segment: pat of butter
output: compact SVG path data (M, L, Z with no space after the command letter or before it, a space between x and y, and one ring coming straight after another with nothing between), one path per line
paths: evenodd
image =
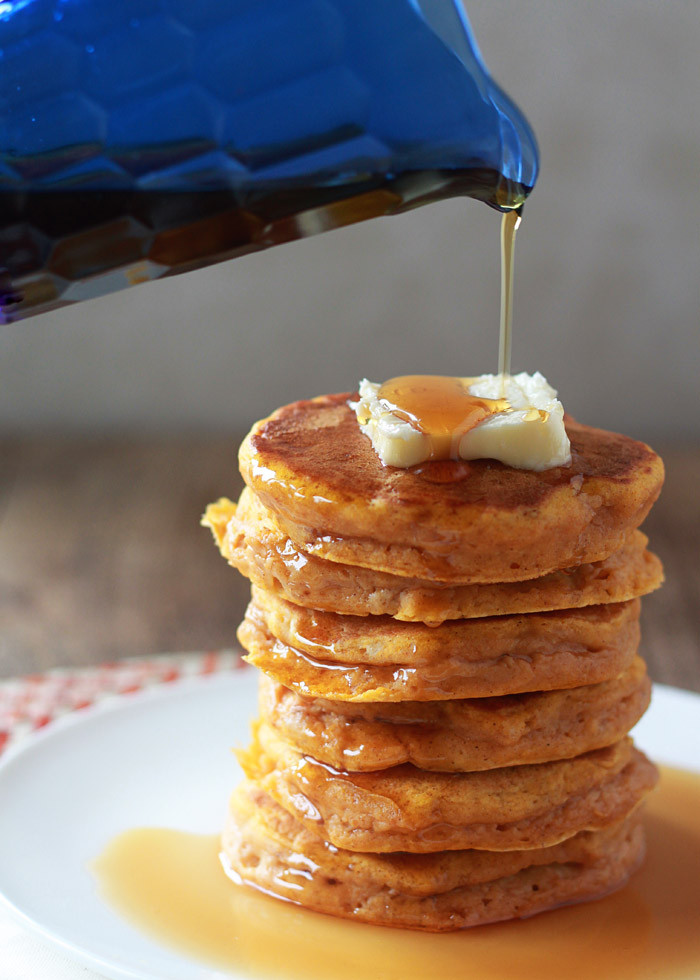
M507 400L508 408L488 416L446 447L444 438L433 437L429 431L395 414L401 406L391 405L379 397L381 385L363 379L359 387L359 401L349 403L356 413L362 432L370 438L374 449L384 465L406 468L429 459L459 458L466 460L485 458L498 460L512 467L538 471L569 464L571 460L570 445L563 423L563 407L556 392L539 372L531 375L524 372L507 378L502 385L501 376L488 374L469 379L468 393L479 398Z

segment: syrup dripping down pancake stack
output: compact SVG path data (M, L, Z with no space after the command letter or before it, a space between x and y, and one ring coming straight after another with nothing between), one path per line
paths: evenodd
M644 444L567 420L573 462L540 472L515 469L492 460L429 462L405 470L382 465L343 394L288 405L254 427L241 448L240 466L247 485L237 505L222 498L204 516L224 557L252 581L252 598L238 635L251 663L260 668L260 711L251 746L239 754L247 778L232 794L222 851L233 878L315 910L383 925L443 931L533 914L559 905L597 898L625 884L645 852L640 804L656 782L656 770L626 735L649 704L650 684L638 652L640 597L660 585L663 573L639 527L659 492L664 473L660 459Z

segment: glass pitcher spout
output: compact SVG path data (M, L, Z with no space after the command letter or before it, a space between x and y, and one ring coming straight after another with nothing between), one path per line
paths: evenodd
M462 98L463 115L455 127L454 136L460 139L464 165L484 163L498 175L490 192L482 198L492 206L505 209L520 205L534 185L538 174L539 156L535 135L523 113L491 77L486 67L461 0L412 0L414 6L429 26L461 63L476 87L476 93L466 92Z
M170 0L8 0L0 7L0 303L5 319L14 319L376 216L396 213L443 197L469 196L502 210L520 207L537 180L537 144L526 119L487 73L460 0Z

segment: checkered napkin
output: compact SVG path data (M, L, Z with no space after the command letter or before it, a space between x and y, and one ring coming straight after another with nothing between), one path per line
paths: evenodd
M29 675L0 682L0 753L9 745L29 733L45 726L52 720L69 712L83 709L105 698L129 694L154 685L176 681L182 677L204 675L235 669L246 665L237 651L211 651L205 653L162 655L146 658L134 658L87 668L59 668L40 674Z

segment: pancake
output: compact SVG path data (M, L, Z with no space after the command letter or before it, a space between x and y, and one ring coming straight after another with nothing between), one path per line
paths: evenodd
M299 607L253 586L246 619L256 626L264 628L276 638L308 655L343 664L403 665L414 666L441 664L453 656L474 662L494 661L507 653L527 659L542 653L551 654L573 651L583 654L595 654L607 650L636 648L639 641L640 600L566 610L445 622L437 627L419 623L398 622L390 617L363 617L343 615Z
M598 563L586 563L523 582L448 586L328 561L301 552L283 535L270 515L250 492L245 489L238 507L225 497L208 507L201 523L210 528L224 558L257 586L298 605L353 615L389 615L402 621L438 623L446 620L584 607L593 604L626 601L658 589L664 578L660 561L646 549L647 539L640 531L631 532L620 550Z
M240 448L239 461L243 479L272 513L281 531L300 551L333 561L409 577L454 584L523 581L576 565L602 560L623 546L627 534L642 522L660 491L664 468L658 456L647 446L632 439L567 420L573 463L541 472L516 469L488 459L468 463L430 462L406 470L383 466L347 404L350 394L338 394L290 404L254 426Z
M644 662L639 657L621 676L600 684L559 691L492 698L430 702L368 703L345 703L301 696L262 675L260 679L260 717L299 751L333 767L355 772L374 771L409 763L418 768L435 771L464 772L571 758L618 741L634 726L649 705L651 687Z
M654 766L626 740L572 759L468 773L430 773L405 764L375 773L349 773L337 770L302 754L278 736L267 724L256 725L253 745L238 755L246 775L308 829L335 846L353 851L387 852L404 851L416 853L473 848L481 850L515 850L554 845L583 830L598 830L629 815L657 781Z
M436 628L392 621L319 614L341 620L333 647L325 650L323 660L271 633L256 594L236 635L248 653L246 660L279 683L303 695L352 702L429 701L487 697L579 687L613 679L631 665L636 655L639 637L637 602L552 613L447 622ZM294 633L294 620L287 624L274 619L277 632ZM300 646L313 649L311 629ZM353 662L347 663L341 659L346 653Z
M598 897L623 885L643 857L644 844L638 813L618 824L596 832L583 832L552 847L504 852L466 850L417 855L404 853L383 855L348 852L329 846L303 827L249 781L235 790L222 840L222 859L229 874L235 879L314 910L381 925L437 931L446 931L534 914L559 905Z
M234 791L230 799L229 814L241 828L247 827L250 835L261 840L262 836L295 852L307 855L327 873L340 876L350 871L356 880L417 898L435 895L468 885L478 884L513 874L527 867L559 861L581 863L596 863L608 854L611 843L619 840L641 821L641 808L636 809L628 818L597 831L584 831L550 847L505 851L462 850L415 854L403 852L381 854L352 852L333 847L306 828L250 780L244 780Z

